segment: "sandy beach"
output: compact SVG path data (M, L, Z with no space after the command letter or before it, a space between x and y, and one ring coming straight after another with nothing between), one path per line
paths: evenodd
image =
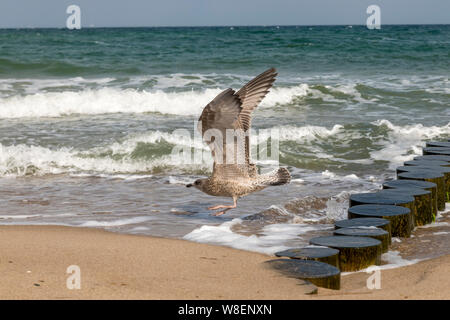
M314 289L300 280L285 277L266 267L263 262L274 258L266 255L217 246L208 245L179 240L119 234L93 229L52 226L0 226L0 266L2 274L1 299L450 299L450 279L447 275L450 270L450 255L443 256L405 267L382 271L382 288L378 290L366 289L366 280L369 275L365 273L355 273L341 278L341 290L336 291L319 288L316 295L304 295ZM69 275L65 272L70 265L79 265L81 273L81 289L67 289L66 282Z
M302 297L306 289L302 281L285 278L273 271L263 267L262 263L270 258L265 255L215 246L193 243L187 241L118 234L92 229L46 226L1 226L0 231L1 268L3 284L0 289L0 299L289 299ZM69 276L65 271L70 264L80 266L81 276L81 290L67 290L66 281Z

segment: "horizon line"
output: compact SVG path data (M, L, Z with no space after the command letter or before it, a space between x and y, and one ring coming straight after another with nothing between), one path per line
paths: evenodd
M302 25L290 24L256 25L178 25L180 26L175 25L141 26L96 26L91 24L91 25L80 28L82 29L102 29L125 28L191 28L226 28L237 27L235 28L244 27L320 27L327 26L325 27L340 26L366 26L366 24L308 24ZM386 23L381 25L381 29L384 26L418 26L420 25L425 26L450 25L450 23ZM60 27L52 26L36 26L38 27L30 26L24 27L0 27L0 30L16 29L68 29L64 26Z

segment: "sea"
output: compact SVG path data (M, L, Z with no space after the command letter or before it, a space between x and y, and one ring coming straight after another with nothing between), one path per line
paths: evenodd
M86 28L79 30L55 29L0 29L0 225L56 225L99 228L114 232L183 239L272 254L277 251L307 245L310 237L332 233L334 221L347 218L348 199L351 194L379 189L384 180L395 179L395 167L421 153L426 141L450 139L450 25L383 25L379 30L356 26L163 27L159 28ZM195 138L196 122L202 110L218 93L227 88L238 89L255 76L272 66L278 70L277 82L254 113L253 128L259 138L272 129L278 132L279 150L277 162L292 173L292 182L287 185L268 188L240 199L236 208L221 216L212 216L207 207L219 204L232 204L232 199L211 197L185 185L212 173L211 158L208 147ZM191 163L179 162L172 152L179 147L203 154L203 160ZM274 165L273 161L256 161L261 170Z

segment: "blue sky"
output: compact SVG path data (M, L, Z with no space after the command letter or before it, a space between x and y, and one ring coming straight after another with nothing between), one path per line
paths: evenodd
M450 0L288 0L128 0L0 0L0 28L37 27L65 27L67 17L66 8L72 4L80 5L82 16L82 27L137 26L199 26L222 25L312 25L347 24L351 25L364 24L367 18L366 9L370 4L375 4L381 7L381 24L450 24Z

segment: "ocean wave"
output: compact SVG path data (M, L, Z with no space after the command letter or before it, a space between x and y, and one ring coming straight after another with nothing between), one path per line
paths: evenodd
M210 166L206 161L199 164L193 164L191 165L181 162L179 158L170 156L172 154L164 155L151 159L142 158L134 159L131 154L126 154L121 157L115 157L111 155L104 156L97 151L99 150L80 151L69 148L62 148L55 150L43 147L37 146L18 145L14 146L4 146L0 144L0 176L8 176L13 177L17 176L59 174L67 173L74 174L80 173L111 174L115 176L119 174L150 174L164 170L164 168L181 172L191 172L208 170Z
M196 116L200 114L204 106L226 87L238 88L250 78L245 76L228 74L177 74L122 77L86 78L76 77L57 79L35 79L31 78L17 79L0 79L0 118L46 117L62 117L77 114L91 115L121 113L149 113L154 112L173 115ZM261 108L269 108L281 105L297 105L301 104L302 108L312 108L323 104L343 107L348 110L358 108L362 105L371 105L375 103L390 108L397 108L391 96L411 94L408 90L420 90L415 86L411 87L410 80L400 79L381 79L381 89L379 82L359 79L341 80L337 79L330 83L326 77L298 79L294 81L279 80L261 103ZM433 88L448 90L445 86L434 82L421 89L424 94ZM422 99L430 99L438 104L445 104L445 98L426 96ZM394 80L402 82L397 86ZM380 98L383 102L379 103Z
M321 126L316 126L310 125L299 127L288 126L280 127L274 127L279 130L279 137L280 141L303 141L301 142L316 140L314 139L326 138L343 132L344 125L336 124L331 129ZM259 139L263 138L262 134Z
M171 170L181 170L185 172L209 172L212 165L212 160L210 149L201 141L201 136L191 131L186 130L173 132L153 131L142 134L131 134L120 141L86 150L78 150L74 148L62 147L55 149L39 146L32 146L23 144L15 145L0 145L0 176L19 176L69 173L74 174L82 174L86 172L90 174L112 174L116 176L121 173L130 174L136 173L145 174L159 172L164 169ZM303 142L326 138L339 132L343 126L337 125L330 129L318 126L290 127L283 128L279 127L271 128L279 130L280 141L290 141ZM175 147L179 147L179 152L193 148L200 159L191 165L186 165L186 160L172 156ZM256 135L252 138L259 142L267 140L270 129L259 132L260 136Z
M202 108L217 95L220 91L219 89L207 89L202 92L185 92L169 93L159 90L154 92L140 91L133 89L122 90L110 88L103 88L98 90L86 90L79 92L58 92L40 93L24 96L15 96L0 100L0 117L5 118L44 117L59 117L77 114L86 114L91 115L100 114L123 113L139 113L156 112L164 114L185 115L195 115L200 114Z
M191 130L177 130L170 132L156 130L138 134L131 134L115 142L85 149L78 149L71 147L48 147L36 145L19 144L15 145L0 144L0 176L15 176L57 174L84 174L123 179L129 175L149 175L163 172L197 174L206 174L211 171L212 161L210 149L203 142L200 136L193 127ZM329 128L321 126L279 126L256 131L252 135L252 145L260 145L270 137L270 133L274 130L278 131L281 164L304 169L312 170L316 173L314 181L328 183L333 180L361 183L360 173L367 172L368 167L377 161L387 161L391 169L421 153L421 148L428 139L450 137L450 125L425 127L421 124L401 126L384 119L372 123L372 129L367 133L356 130L353 126L336 124ZM257 158L255 153L253 161L265 168L273 164ZM346 166L354 172L342 174L341 169ZM365 140L364 145L358 142L363 135ZM356 142L360 146L358 150L353 149ZM331 171L339 170L339 175ZM355 165L360 171L355 172ZM308 181L303 176L301 181Z
M428 127L421 124L414 124L402 126L396 125L385 119L372 122L373 125L383 128L387 130L387 137L378 138L374 143L379 145L383 148L370 152L371 159L390 162L389 166L392 170L397 166L406 161L412 160L416 156L422 153L421 148L425 146L425 141L431 139L437 139L447 137L450 135L450 121L447 125L441 126L430 126Z
M142 134L131 134L120 141L86 150L78 150L74 148L62 147L55 149L39 146L32 146L23 144L15 145L0 145L0 176L13 176L36 175L69 173L76 174L88 172L90 176L94 173L101 174L112 174L116 176L121 173L129 174L138 173L142 174L158 172L164 168L182 170L186 172L209 172L212 165L212 160L210 149L202 141L200 135L194 136L194 132L186 130L182 131L177 130L173 132L153 131ZM281 128L272 128L280 131L280 140L303 142L315 139L321 139L337 133L342 128L339 124L330 129L318 126L291 127ZM174 147L179 147L179 152L193 148L201 159L190 165L186 165L185 160L172 155L176 155ZM260 135L252 136L259 142L267 140L269 130L260 131Z
M100 88L102 89L87 89L82 91L40 92L23 96L18 95L4 98L0 98L0 118L48 117L61 117L76 114L85 114L89 115L119 113L156 113L178 115L197 116L207 104L223 90L210 88L199 91L166 92L162 90L148 91L142 91L134 89ZM274 88L262 102L261 107L268 107L291 102L295 97L307 94L307 85L301 85L296 87Z

